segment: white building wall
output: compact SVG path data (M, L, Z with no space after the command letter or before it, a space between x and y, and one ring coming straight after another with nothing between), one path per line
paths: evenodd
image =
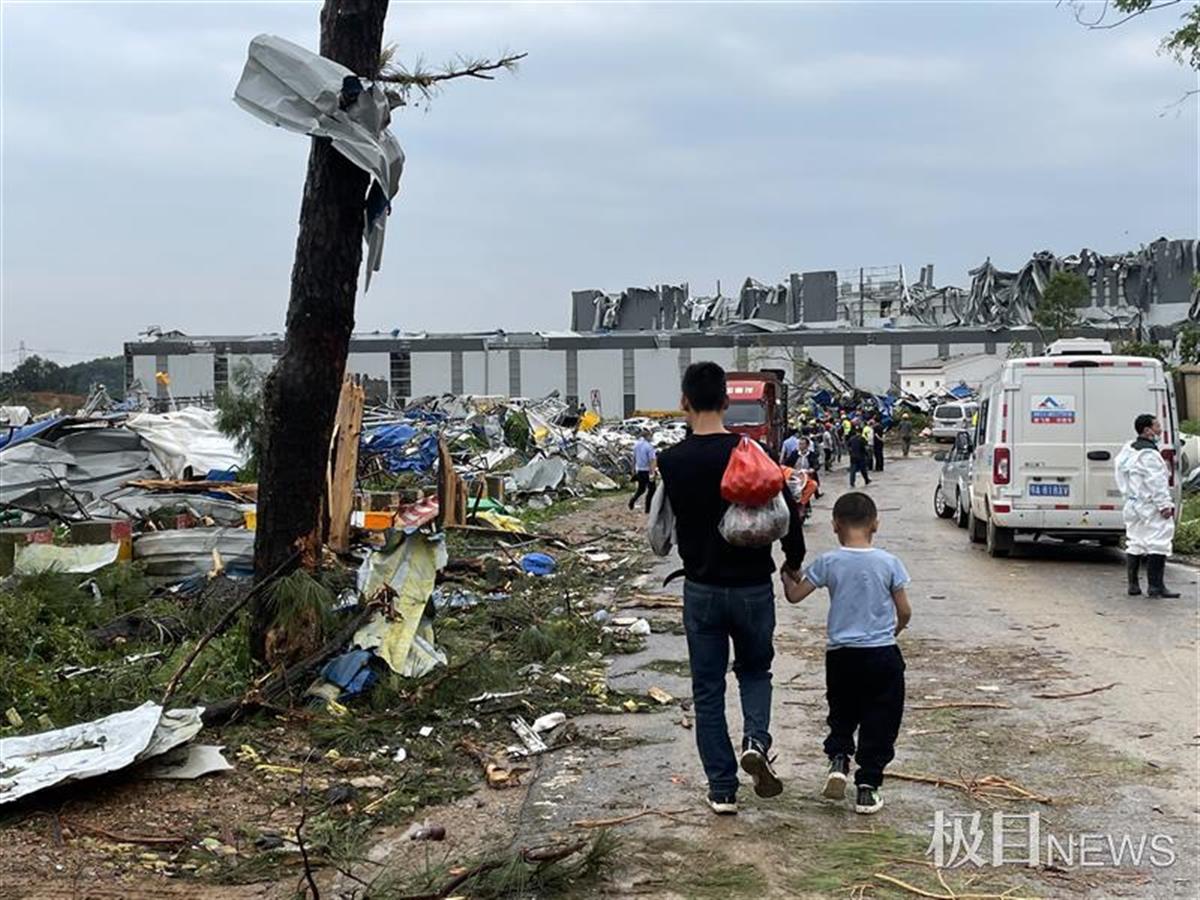
M249 364L258 372L264 376L272 370L276 361L275 357L270 354L235 354L231 353L228 358L228 376L231 389L236 387L235 376L244 365Z
M843 346L812 346L804 349L808 358L821 365L844 377L844 369Z
M184 397L211 396L214 392L213 363L214 357L212 353L172 355L168 357L168 369L170 377L170 391L173 396ZM149 390L154 391L153 373L149 383L143 382ZM154 358L149 357L152 366Z
M886 393L891 388L891 371L890 367L891 349L889 345L860 345L855 347L855 373L854 382L856 387L880 394Z
M727 371L736 370L736 350L731 347L696 347L691 349L691 359L692 363L708 361L715 362Z
M485 369L486 365L486 353L481 351L473 352L463 351L463 393L473 395L481 395L486 393Z
M417 397L447 393L451 391L451 365L449 352L411 352L411 397Z
M997 372L1003 364L1005 358L1001 355L989 356L991 355L948 366L947 380L952 387L963 381L974 388Z
M156 388L155 376L156 372L154 356L135 355L133 359L133 378L141 382L144 389L154 395Z
M636 399L635 408L642 410L675 410L679 408L680 388L679 354L677 348L635 349L634 356Z
M917 373L909 375L904 375L901 379L901 390L906 393L910 393L920 396L934 388L941 389L944 385L943 376L939 373Z
M521 355L521 389L524 396L530 398L539 398L555 391L565 398L566 392L566 352L557 350L522 350Z
M985 346L981 343L949 343L949 352L951 356L979 354L985 352Z
M509 362L508 350L491 350L484 353L485 377L484 393L488 395L510 395Z
M620 419L623 415L623 358L621 350L605 349L601 350L578 350L578 384L580 399L586 407L591 408L591 390L600 390L602 411L605 418Z
M938 354L938 346L935 344L906 344L902 345L901 358L901 363L902 367L920 361L935 358Z

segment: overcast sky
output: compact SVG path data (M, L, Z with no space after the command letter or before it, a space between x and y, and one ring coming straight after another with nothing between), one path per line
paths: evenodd
M734 290L746 275L773 282L794 271L903 263L912 280L923 263L934 262L937 283L967 283L967 270L989 256L1002 268L1017 268L1036 250L1117 252L1161 236L1197 236L1197 99L1168 109L1195 80L1155 49L1172 11L1110 31L1085 31L1055 2L982 4L606 5L403 4L393 0L386 31L404 58L442 62L457 53L529 52L516 76L454 83L426 110L398 110L392 125L408 159L388 230L383 269L358 305L358 330L562 329L568 326L570 290L688 281L694 294ZM63 363L114 353L148 324L199 334L278 331L283 325L308 140L255 121L230 101L251 37L265 31L316 48L319 5L300 3L23 4L3 4L3 363L21 341Z

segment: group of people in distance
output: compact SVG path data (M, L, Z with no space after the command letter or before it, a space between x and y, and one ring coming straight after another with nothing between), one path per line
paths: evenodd
M656 475L674 516L674 538L683 567L683 614L692 683L697 748L708 783L707 803L720 816L737 813L738 769L750 776L757 796L767 798L779 795L784 787L775 770L771 728L772 674L776 621L773 546L736 547L723 539L718 525L729 504L721 496L722 477L740 437L726 430L723 416L728 403L725 371L713 362L690 364L683 377L681 405L689 425L686 439L657 455L644 437L635 448L633 467L638 486L629 508L644 496L649 511ZM910 579L900 559L872 545L879 524L876 505L865 493L850 491L838 497L833 508L833 527L840 547L806 564L806 545L800 509L788 490L781 491L791 520L782 544L781 586L787 601L798 604L820 589L828 590L826 671L828 736L823 744L828 766L820 795L844 802L853 759L857 763L851 805L858 814L876 813L882 806L881 787L885 767L892 759L903 712L905 663L896 638L912 616L906 590ZM788 435L779 462L797 464L803 454L810 469L830 468L840 454L850 453L852 477L882 463L882 428L870 420L856 422L850 415ZM732 648L732 668L738 680L743 722L740 750L735 752L725 715L725 690Z
M862 476L866 485L871 483L870 472L882 472L884 468L884 436L887 428L879 417L856 410L842 408L822 420L791 429L782 446L780 462L784 465L804 468L816 473L832 471L835 462L840 462L844 455L849 458L849 485L854 488L858 474ZM913 437L913 424L908 413L904 413L895 426L899 435L903 455L907 457L910 453Z

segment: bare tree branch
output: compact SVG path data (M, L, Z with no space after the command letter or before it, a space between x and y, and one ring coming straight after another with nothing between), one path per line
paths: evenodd
M1080 8L1076 6L1076 20L1091 30L1107 30L1116 28L1131 20L1147 13L1178 5L1184 0L1164 0L1158 3L1151 3L1146 7L1132 11L1116 21L1105 23L1104 20L1108 12L1109 6L1108 0L1106 1L1100 16L1093 22L1084 22L1081 17Z

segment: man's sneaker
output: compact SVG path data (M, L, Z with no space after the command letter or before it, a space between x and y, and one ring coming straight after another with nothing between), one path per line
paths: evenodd
M710 794L707 799L708 804L714 813L718 815L737 815L738 809L735 794L719 795L712 795Z
M826 798L832 800L844 800L850 764L849 757L840 754L830 758L829 769L822 794Z
M857 788L857 795L854 809L857 814L873 814L879 811L883 806L883 800L879 788L859 784Z
M748 740L740 758L740 766L753 780L756 796L767 798L778 796L783 790L782 783L774 771L765 750L757 741Z

